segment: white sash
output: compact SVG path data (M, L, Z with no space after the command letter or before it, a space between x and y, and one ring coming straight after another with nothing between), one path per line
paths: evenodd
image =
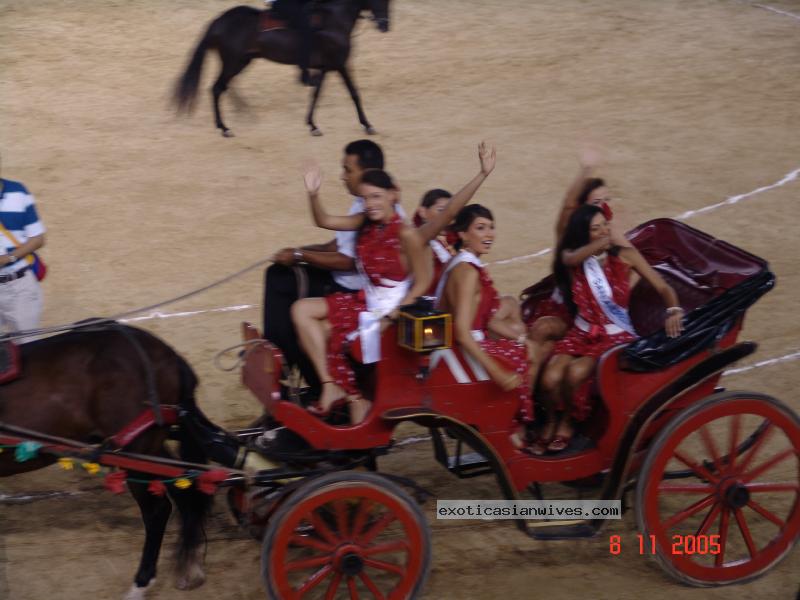
M462 249L453 257L450 260L441 276L437 286L435 294L436 302L438 304L442 296L450 272L454 267L463 262L467 262L480 268L484 266L478 257L466 250Z
M627 310L619 305L614 301L611 288L602 267L596 257L592 256L583 262L583 269L590 289L606 317L615 325L621 329L633 335L636 335Z
M364 288L367 310L359 313L359 328L347 336L351 342L358 335L361 341L363 364L369 364L379 361L381 356L380 347L381 319L397 307L405 296L411 284L411 276L399 281L382 278L378 286L373 285L364 271L360 261L356 261L358 268L365 282Z
M450 253L447 249L442 243L435 239L429 242L434 254L441 264L447 264L452 257Z

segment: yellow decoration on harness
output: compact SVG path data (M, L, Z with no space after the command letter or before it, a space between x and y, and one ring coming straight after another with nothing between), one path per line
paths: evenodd
M189 479L183 478L179 478L181 479L177 479L174 483L175 487L179 488L180 489L185 489L191 487L192 483Z
M66 457L58 458L58 465L63 469L68 471L73 470L74 466L74 461L70 458Z
M92 462L87 463L83 463L82 465L85 470L89 473L93 475L98 473L101 468L99 464Z

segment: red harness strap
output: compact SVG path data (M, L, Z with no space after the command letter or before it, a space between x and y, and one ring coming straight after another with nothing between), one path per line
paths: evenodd
M134 441L140 435L145 431L156 424L156 417L152 408L147 408L132 421L125 426L118 432L109 438L112 445L120 449L125 447ZM175 406L160 406L163 421L165 425L171 425L177 423L178 408Z
M9 341L4 343L0 343L0 384L14 380L19 377L21 368L19 347L13 341Z

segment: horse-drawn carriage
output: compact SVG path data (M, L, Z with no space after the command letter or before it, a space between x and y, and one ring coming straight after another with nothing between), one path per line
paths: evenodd
M761 393L722 391L717 385L724 369L757 349L753 342L737 342L746 309L775 284L764 260L680 223L662 218L642 225L629 234L632 242L677 291L687 312L684 335L670 340L661 329L664 308L653 291L641 283L633 291L630 312L641 339L609 350L597 364L594 411L580 432L588 443L566 452L535 457L516 450L509 438L509 427L518 408L517 392L503 392L457 347L449 347L448 319L409 314L400 334L395 324L381 335L381 361L369 366L359 364L359 343L350 346L361 389L373 406L365 419L356 425L321 419L307 411L296 391L284 385L282 357L251 325L244 328L243 380L266 409L259 426L225 437L237 447L255 449L274 462L253 474L229 467L213 483L230 487L228 501L236 518L262 540L262 572L269 599L336 597L415 598L421 591L430 566L430 534L424 515L402 484L419 491L412 483L377 471L378 458L392 449L394 432L399 423L410 422L429 429L436 460L458 478L494 474L503 498L515 501L523 491L542 498L542 485L551 482L592 483L594 498L617 501L633 491L637 526L665 571L682 582L703 586L743 582L759 576L785 557L800 537L800 419L790 408ZM600 532L605 520L514 521L523 532L541 540L592 537ZM546 279L522 293L523 315L529 319L537 302L551 293L553 281ZM201 433L214 428L183 405L176 422ZM125 466L125 452L97 454L99 461L148 473L147 459ZM161 459L152 463L152 474L174 477L187 465ZM51 452L78 452L78 448L49 437ZM0 433L0 444L32 438L17 431Z
M373 406L365 420L355 426L327 424L287 397L280 385L281 357L268 343L258 344L248 354L242 377L274 421L299 440L299 453L374 458L391 447L394 428L406 420L430 429L436 459L458 477L493 474L505 499L516 499L526 490L541 498L541 483L595 479L597 499L615 500L634 489L637 524L665 571L683 582L703 586L742 582L759 576L785 556L800 537L800 420L792 410L765 394L722 391L717 385L724 369L757 349L753 342L737 342L746 309L775 284L764 260L680 223L662 218L642 225L629 234L632 242L677 291L687 313L685 333L673 341L661 330L664 308L655 292L642 283L633 292L630 315L643 337L631 345L615 347L604 355L597 366L595 409L582 433L591 442L580 450L537 457L518 452L509 440L509 428L519 404L515 391L504 393L457 347L416 353L393 326L382 334L380 363L361 371L361 387ZM312 597L310 590L350 586L353 598L359 581L377 597L412 598L426 574L429 549L427 528L414 504L387 484L374 489L345 471L328 479L313 479L292 489L270 518L264 541L264 580L273 595L282 598ZM602 529L603 520L517 522L518 527L539 540L594 536ZM530 319L536 303L553 291L550 277L522 293L523 315ZM394 526L385 541L375 544L374 536ZM247 326L244 338L257 341L258 332ZM435 347L443 340L425 323ZM385 586L373 590L373 575L380 575ZM357 364L360 350L356 343L350 349ZM457 440L454 451L448 451L448 437Z

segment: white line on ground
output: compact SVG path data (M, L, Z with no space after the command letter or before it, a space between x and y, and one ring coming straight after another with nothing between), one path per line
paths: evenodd
M800 356L800 350L780 357L765 360L749 365L724 371L722 376L737 374L763 367L771 366L780 363L797 360Z
M154 311L147 315L125 319L120 319L120 321L125 323L132 322L155 319L163 319L177 317L194 316L194 315L219 312L232 312L244 310L257 307L257 305L245 304L247 305L241 305L208 309L167 313L159 311Z
M753 4L752 6L760 8L780 14L786 16L796 19L800 20L800 15L793 13L781 10L767 5L759 4Z

